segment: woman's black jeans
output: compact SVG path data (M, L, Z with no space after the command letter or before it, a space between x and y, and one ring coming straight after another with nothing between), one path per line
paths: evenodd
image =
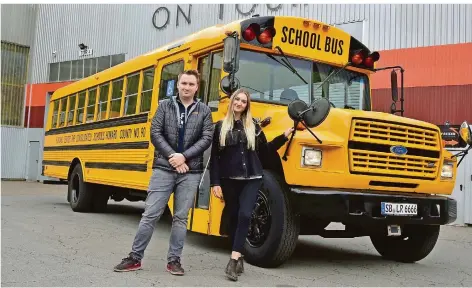
M262 183L262 178L258 179L243 180L227 179L221 179L221 186L225 204L225 209L228 209L227 213L229 214L229 235L232 242L232 250L243 254L243 247L248 233L251 216L257 200L258 191Z

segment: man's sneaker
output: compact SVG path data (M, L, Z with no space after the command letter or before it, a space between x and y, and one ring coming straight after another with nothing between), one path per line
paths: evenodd
M171 273L173 275L184 275L184 270L181 265L180 262L176 261L172 261L167 264L167 271Z
M122 259L122 262L116 266L114 267L114 271L119 272L124 272L140 270L141 268L141 261L135 259L130 256L129 257Z

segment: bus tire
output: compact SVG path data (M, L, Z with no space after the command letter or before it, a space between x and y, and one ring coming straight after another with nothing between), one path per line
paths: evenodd
M70 178L68 182L68 190L70 202L70 205L73 211L78 212L87 212L91 211L93 202L93 191L88 183L84 182L82 168L80 163L75 166L70 175Z
M103 213L107 211L108 201L110 197L110 195L106 189L101 189L101 186L97 185L93 185L93 195L92 208L93 212L98 213ZM90 188L90 186L92 184L88 184ZM106 191L101 191L101 190L105 190Z
M375 248L382 257L389 260L406 263L413 263L421 260L428 256L435 246L439 235L440 229L440 225L408 225L404 227L403 237L391 237L384 235L372 235L370 238Z
M249 264L261 267L268 268L278 267L290 258L295 249L297 242L300 229L298 217L294 214L288 196L288 188L282 179L276 174L269 170L264 170L263 183L259 192L258 201L253 212L249 231L244 248L245 252L244 257ZM257 226L257 218L264 220L264 215L268 215L265 226ZM254 231L259 231L258 235L262 237L258 238ZM265 234L261 234L260 231L265 231ZM265 203L266 205L269 209L264 208ZM264 240L261 239L266 235Z

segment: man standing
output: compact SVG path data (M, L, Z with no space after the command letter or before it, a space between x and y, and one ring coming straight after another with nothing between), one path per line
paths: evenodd
M187 230L187 222L189 210L194 205L194 200L203 171L203 153L212 144L213 126L210 108L195 98L199 81L199 73L195 70L186 70L178 76L178 95L169 99L163 100L159 105L151 125L151 141L155 148L152 174L145 203L145 210L142 216L129 256L113 269L118 272L141 270L141 260L144 256L144 252L151 239L156 224L166 207L172 192L174 192L174 213L167 257L167 271L174 275L184 275L184 270L181 265L180 261Z

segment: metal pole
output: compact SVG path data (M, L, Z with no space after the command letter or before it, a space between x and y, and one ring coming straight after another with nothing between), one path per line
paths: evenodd
M27 173L28 166L29 150L28 146L29 142L29 128L30 124L31 108L32 89L32 83L30 83L29 95L28 100L29 98L28 111L28 118L26 132L26 146L27 152L26 150L25 169L25 178L26 180L28 176Z

